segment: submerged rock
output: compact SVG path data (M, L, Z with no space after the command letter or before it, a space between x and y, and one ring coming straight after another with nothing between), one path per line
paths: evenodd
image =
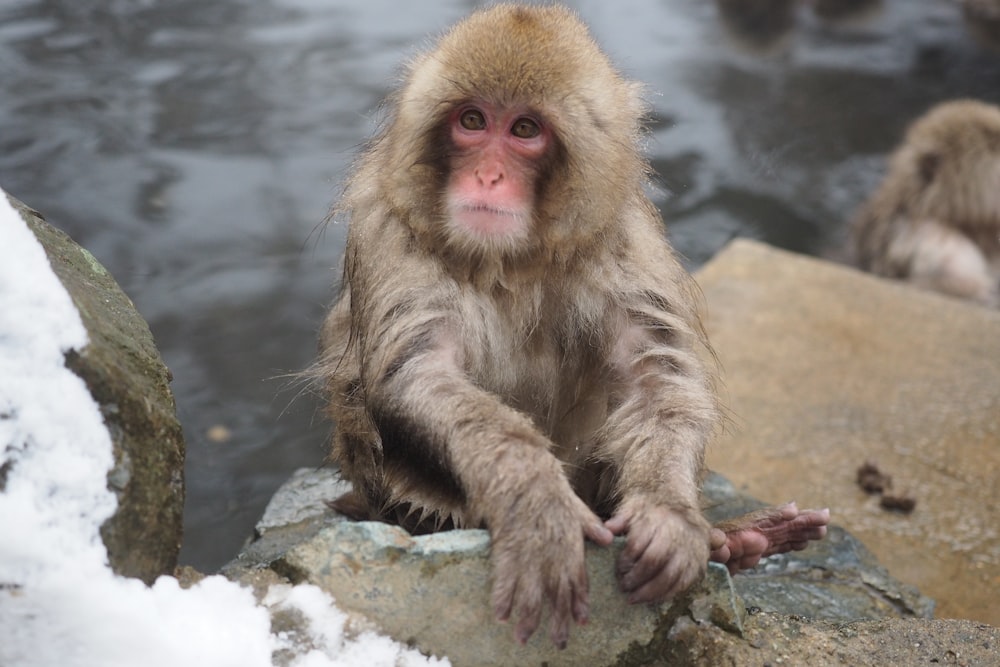
M114 572L152 583L159 575L171 573L176 565L182 537L184 442L169 384L171 377L155 346L150 330L128 297L99 262L65 234L49 225L38 213L11 197L10 201L43 246L53 270L72 299L87 330L89 342L84 349L67 354L66 365L84 380L100 409L113 443L114 467L108 474L108 486L115 492L119 506L114 515L105 522L100 531Z

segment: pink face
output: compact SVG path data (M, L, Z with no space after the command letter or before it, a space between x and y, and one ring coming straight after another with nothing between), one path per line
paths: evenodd
M451 230L466 242L512 247L527 236L534 202L534 189L541 161L549 149L551 132L538 116L523 109L506 109L483 103L471 103L458 108L449 119L450 136L455 148L447 190L447 203Z

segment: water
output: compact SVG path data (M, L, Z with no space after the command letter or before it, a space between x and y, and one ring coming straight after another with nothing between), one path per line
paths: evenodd
M344 231L340 225L318 230L357 147L374 128L378 104L406 57L480 2L403 3L380 0L0 0L0 186L39 211L95 254L115 276L149 323L169 368L188 447L183 562L210 572L236 554L275 488L297 467L321 465L327 432L316 402L283 377L310 364L315 351L315 331L333 294ZM898 140L906 123L936 101L967 95L1000 103L1000 55L973 43L952 0L885 0L881 12L865 21L831 25L801 7L791 33L779 45L748 52L722 28L714 4L705 0L630 1L580 0L574 4L624 72L647 83L656 113L648 146L659 180L653 196L669 221L671 238L694 268L736 235L811 254L835 255L849 214L879 179L882 157Z

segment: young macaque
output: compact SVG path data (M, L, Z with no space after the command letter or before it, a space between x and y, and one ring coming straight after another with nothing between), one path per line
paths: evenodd
M549 607L551 640L565 647L571 623L588 619L588 585L584 559L584 539L608 546L615 535L627 536L616 573L631 603L663 600L683 591L702 577L710 556L738 570L766 555L800 548L825 534L828 511L801 512L791 504L713 530L698 506L704 449L720 418L711 377L696 350L707 345L698 315L694 287L666 242L658 213L643 192L650 167L638 151L645 111L638 84L623 80L574 14L565 8L501 5L474 14L443 36L435 49L411 63L403 87L389 99L387 124L362 156L334 214L350 217L341 295L324 323L317 371L326 384L330 415L336 424L331 457L356 490L333 505L356 517L394 521L415 532L451 527L485 527L491 532L492 600L498 619L516 618L515 637L525 643Z
M906 280L918 286L994 307L1000 306L1000 108L970 99L941 103L911 125L901 146L892 154L885 180L856 216L852 228L854 250L859 267L880 275Z

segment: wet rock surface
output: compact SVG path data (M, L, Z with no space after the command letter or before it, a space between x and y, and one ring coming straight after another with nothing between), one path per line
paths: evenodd
M70 352L65 363L85 381L100 409L113 441L115 466L108 474L108 485L117 495L118 508L100 531L114 572L152 583L159 575L172 572L176 565L181 542L184 495L184 442L169 384L170 375L157 350L147 324L112 277L91 254L49 224L36 212L17 200L9 198L45 250L53 270L70 295L87 330L90 343L82 350Z
M748 617L743 637L737 637L710 625L698 624L682 619L672 629L662 654L642 665L672 667L734 665L808 665L812 667L883 667L891 665L959 665L985 667L1000 664L1000 630L990 625L966 620L926 620L893 618L884 620L835 623L771 613L761 613Z
M893 579L872 553L858 540L840 526L831 525L826 539L811 544L805 551L776 555L766 559L755 568L740 573L732 578L734 587L747 608L824 620L839 621L893 617L932 617L936 603L915 588ZM736 516L766 505L737 491L729 481L714 472L705 481L703 493L708 509L706 513L713 522Z
M862 544L835 526L827 540L803 552L771 558L754 570L731 578L722 566L712 566L704 582L681 598L660 606L628 606L614 580L614 561L623 544L620 539L608 550L588 544L588 570L591 588L591 622L573 629L568 649L558 652L548 640L544 624L525 647L514 643L511 627L494 621L489 602L489 535L483 530L461 530L414 537L399 528L380 523L348 521L326 508L322 501L340 495L346 488L333 470L299 470L275 496L258 525L258 538L222 571L229 577L251 584L265 572L277 573L293 582L310 582L332 594L340 607L362 621L366 619L397 640L432 654L445 655L456 665L528 664L567 665L646 665L677 654L692 642L675 647L676 637L688 636L687 627L712 628L734 639L733 647L742 646L749 612L841 621L930 615L934 604L914 589L892 580ZM762 504L738 492L719 475L710 476L704 487L713 520L758 507ZM728 640L716 639L714 643L729 647Z
M827 539L803 552L772 557L751 571L732 577L720 566L711 566L705 579L682 597L663 605L628 607L614 580L614 562L623 542L606 549L587 546L592 600L591 624L574 629L568 650L558 651L549 643L544 625L525 647L514 643L511 627L493 621L489 603L489 536L484 530L454 531L414 538L392 525L346 521L323 504L348 489L334 470L299 470L272 500L256 528L255 538L222 573L253 588L263 600L284 583L314 583L332 594L357 633L375 629L428 653L448 657L454 665L526 664L577 665L857 664L868 665L931 663L981 665L997 664L1000 631L982 622L929 620L935 604L911 586L896 581L861 543L841 527L833 526ZM99 400L115 444L115 466L108 483L118 491L121 508L105 527L104 537L118 572L148 579L172 568L179 539L182 444L167 386L168 377L142 321L108 275L87 254L25 207L19 208L45 247L56 271L74 299L91 334L91 344L69 361ZM781 276L800 259L752 244L738 244L733 266L739 267L741 258L752 265L748 275L739 275L735 292L753 287L762 274ZM714 521L763 505L716 474L705 482L706 510ZM842 269L806 260L805 275L783 276L808 293L809 280L832 270L829 287L843 279ZM842 504L801 492L768 499L778 501L794 497L804 506L831 505L837 522ZM299 620L274 614L273 623L294 635ZM836 309L836 297L818 300L849 327L854 321ZM756 397L765 396L773 379L759 374ZM805 456L786 477L811 474ZM796 461L786 456L776 463L766 447L757 456L778 466ZM710 303L718 303L718 284L709 279L706 290ZM291 664L299 650L292 645L276 664ZM988 362L973 376L973 385L993 372ZM771 412L769 426L780 432L782 415ZM179 570L182 581L198 581L200 573ZM946 312L960 332L963 312ZM775 313L762 308L757 315L757 325ZM810 406L811 392L792 395ZM812 471L829 478L831 467ZM879 304L890 315L891 299ZM732 368L727 367L732 400ZM856 484L853 467L846 476Z
M742 240L734 242L696 274L708 305L707 329L724 373L724 399L732 414L732 424L708 451L708 466L729 478L740 490L771 504L795 499L801 507L831 507L833 520L867 545L894 577L915 586L937 601L936 615L1000 624L1000 532L996 518L1000 475L1000 312L867 275L849 268ZM885 509L879 494L866 492L858 483L857 470L870 461L891 480L890 494L916 502L910 513Z

